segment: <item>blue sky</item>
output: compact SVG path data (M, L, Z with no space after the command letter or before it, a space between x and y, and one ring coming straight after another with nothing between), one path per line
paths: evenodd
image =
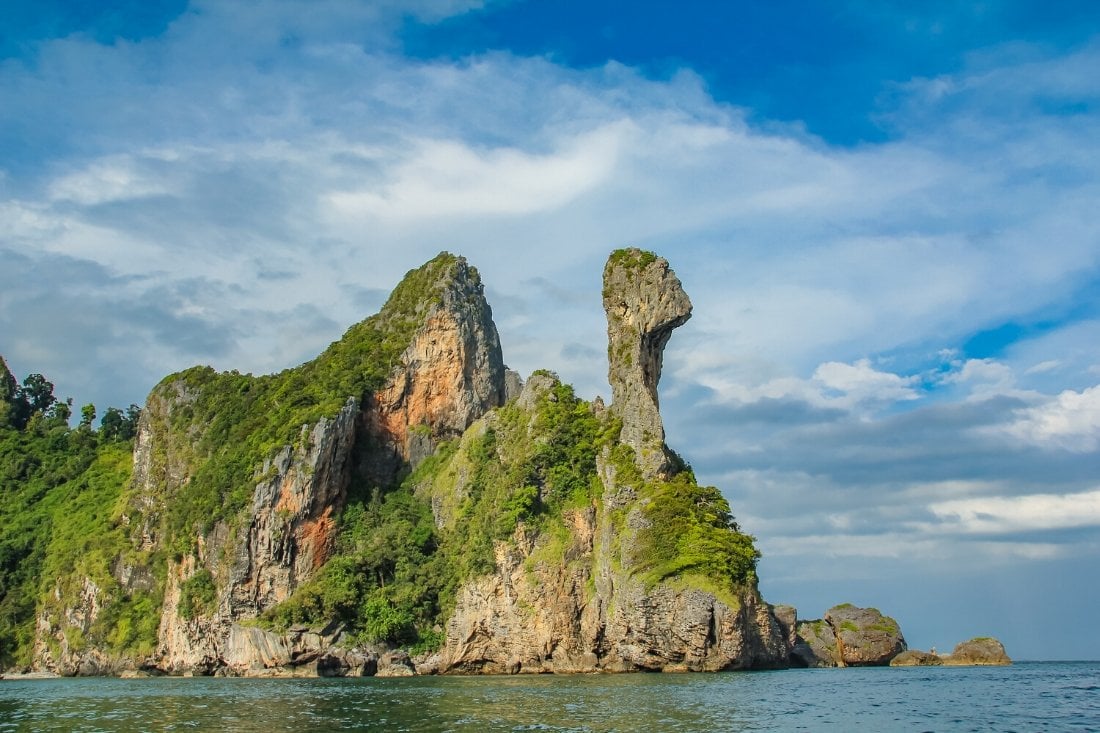
M670 341L661 395L669 442L725 494L763 551L761 588L769 601L794 603L808 619L841 601L877 606L899 618L912 646L946 648L972 634L997 634L1019 658L1100 658L1100 640L1083 635L1100 603L1100 221L1100 6L1087 2L868 2L682 3L403 1L9 3L0 43L0 352L18 375L42 371L79 404L138 404L163 375L197 363L264 374L304 361L376 309L402 274L444 248L464 255L483 272L508 363L522 372L553 368L587 396L608 395L599 276L609 250L635 244L667 256L695 303L695 316Z

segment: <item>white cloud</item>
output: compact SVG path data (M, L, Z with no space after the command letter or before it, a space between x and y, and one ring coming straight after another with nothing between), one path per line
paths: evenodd
M1020 382L1029 388L1047 393L1056 393L1069 386L1080 390L1095 384L1100 364L1100 320L1092 317L1068 323L1042 332L1011 345L1002 358L1008 365L1021 374ZM1057 361L1057 369L1050 365L1052 361Z
M1079 452L1091 452L1100 449L1100 384L1082 391L1066 390L1043 404L1027 408L1019 412L1016 420L1005 428L1007 433L1021 440L1044 446Z
M811 535L765 539L762 543L771 557L810 557L826 560L838 558L904 558L918 555L929 560L943 555L944 548L931 539L916 539L906 534L884 533L869 535L860 535L839 533L821 535Z
M95 160L86 167L61 174L49 184L47 197L50 202L71 203L83 206L91 206L112 202L119 202L153 196L175 194L179 192L172 177L166 174L163 165L179 158L178 151L144 151L135 155L112 155Z
M955 369L947 373L941 378L944 383L965 385L969 390L968 400L980 400L999 395L1020 395L1022 391L1017 388L1017 377L1015 371L1008 365L996 359L969 359L962 362L953 362Z
M695 379L715 392L715 404L749 405L766 400L778 401L793 400L813 407L838 409L863 414L887 408L900 402L909 402L920 398L921 394L915 387L919 377L901 375L876 369L866 357L851 363L830 361L818 365L809 378L788 377L774 377L754 384L740 380L737 375L728 373L727 365L716 359L715 365L707 365L696 357L680 365L679 379Z
M813 379L822 385L826 393L837 392L842 394L843 401L850 404L867 402L884 403L913 400L920 396L911 386L916 380L912 377L902 377L896 374L877 370L872 367L869 359L862 359L852 364L829 362L820 365L814 372Z
M1042 374L1058 370L1062 365L1062 361L1057 359L1050 359L1039 363L1027 368L1024 373L1028 375Z
M956 500L933 503L929 509L941 522L934 529L972 534L1013 533L1085 527L1100 527L1100 489L1070 494L1038 494L1010 497L990 497Z
M514 148L476 149L459 141L422 140L410 143L415 152L390 172L391 181L365 189L329 193L328 198L338 215L353 218L415 220L426 217L470 219L483 216L532 214L554 210L587 193L606 180L613 169L620 139L630 126L626 122L609 124L567 141L563 149L544 155L530 154Z

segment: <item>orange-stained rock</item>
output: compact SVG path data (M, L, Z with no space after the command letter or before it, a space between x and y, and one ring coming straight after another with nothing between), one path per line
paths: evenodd
M454 272L438 303L432 305L384 387L370 396L364 415L367 430L379 447L369 460L368 472L380 486L388 483L403 465L415 465L430 454L440 441L459 437L477 418L505 400L505 372L497 333L480 280L463 259L458 258Z

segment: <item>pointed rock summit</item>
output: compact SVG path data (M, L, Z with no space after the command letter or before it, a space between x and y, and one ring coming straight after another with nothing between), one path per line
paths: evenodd
M622 421L621 440L634 449L638 466L648 479L668 473L670 464L659 406L657 387L661 375L664 349L674 329L686 322L691 316L692 304L668 262L650 252L631 248L617 250L608 258L603 277L603 302L608 324L609 381L612 388L612 410Z
M417 465L440 441L458 438L475 419L505 402L506 378L499 337L478 271L463 258L443 252L420 269L410 272L393 296L395 314L383 311L382 317L419 323L384 386L368 398L369 431L377 444L386 447L386 456L374 456L374 478L382 485L393 480L404 464ZM401 307L402 298L415 304Z

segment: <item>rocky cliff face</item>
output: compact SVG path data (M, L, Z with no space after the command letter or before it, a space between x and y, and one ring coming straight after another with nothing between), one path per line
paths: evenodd
M720 594L693 585L690 579L675 577L653 584L637 573L638 530L646 523L632 486L620 480L608 449L598 462L599 498L562 511L557 529L548 533L521 522L510 537L494 543L495 570L464 585L446 629L446 642L440 654L422 661L421 670L448 673L519 673L625 671L706 671L785 666L789 648L784 630L751 583ZM539 420L533 405L553 394L554 381L537 377L530 379L514 409L525 411L521 424L536 425ZM482 430L504 430L491 414Z
M63 674L114 674L138 669L187 674L404 676L419 673L500 673L670 671L897 664L1003 664L1009 661L996 639L975 639L958 646L950 657L904 652L906 643L896 622L875 610L836 605L817 621L799 621L794 607L766 605L757 590L754 539L741 532L719 490L699 485L691 471L666 445L656 394L670 332L691 317L691 302L666 261L636 248L613 252L603 273L612 405L581 400L551 372L537 372L525 383L503 366L497 334L477 271L446 253L407 275L379 314L355 326L314 361L264 378L197 367L167 378L152 391L142 413L131 463L125 442L100 451L83 481L66 485L62 509L90 521L67 523L50 514L59 542L35 609L34 666ZM0 408L16 384L0 358ZM410 657L414 645L437 650Z
M257 482L246 518L235 527L223 521L197 540L197 553L168 563L167 582L161 619L156 666L171 672L190 671L212 672L223 666L240 671L270 665L286 647L288 662L295 643L257 629L240 629L236 622L249 619L287 598L302 583L310 579L331 555L335 531L335 515L343 505L348 481L359 404L351 398L334 418L323 418L313 426L304 426L296 446L285 446L263 464L261 475L271 477ZM212 607L195 612L193 600L187 602L188 582L209 575L213 592ZM191 611L183 611L180 604L189 604Z
M821 618L813 620L798 620L796 627L796 637L791 648L790 659L792 665L798 667L835 667L839 665L840 656L838 650L835 633L831 625Z
M363 420L375 449L361 458L361 468L379 485L388 485L405 466L417 464L432 452L440 441L455 439L476 419L505 401L506 378L497 331L479 277L460 257L456 262L448 285L423 316L423 325L417 330L385 386L369 396Z
M35 655L37 666L64 675L97 675L113 673L128 665L129 660L117 660L97 648L85 648L71 644L65 630L77 630L82 634L89 632L102 613L103 592L91 578L82 576L78 593L72 603L66 604L59 614L52 614L49 609L43 609L38 615L36 621ZM60 587L55 587L53 594L56 601L61 601Z
M609 414L599 403L584 407L606 426L620 420L620 438L605 444L595 457L591 480L596 489L582 498L555 504L553 486L537 485L546 519L519 523L510 537L494 542L495 571L472 580L460 590L441 654L422 662L425 670L464 673L520 673L659 670L694 671L786 666L791 634L760 597L752 573L740 578L709 568L691 539L672 537L657 517L676 491L693 497L687 504L725 503L685 474L676 477L665 439L656 396L664 349L672 330L690 317L690 302L666 261L634 249L613 253L604 272L604 303L608 319L610 375L614 400ZM526 445L509 432L505 422L519 426L536 445L553 441L538 431L547 420L541 411L563 399L552 376L535 375L511 409L523 414L487 417L480 431L500 436L497 445ZM465 483L451 480L420 488L430 496L441 527L454 520L445 508L457 502L449 493L468 490ZM701 528L685 519L676 526L688 536L696 531L699 546L744 536L725 520ZM503 463L520 462L504 448L495 457ZM467 461L460 449L458 464Z
M459 435L470 423L503 401L505 386L499 341L477 272L462 259L443 254L408 277L380 315L354 328L317 361L272 377L257 378L195 369L164 381L150 394L138 429L128 510L123 516L136 550L151 561L135 564L119 558L116 575L123 592L156 586L162 598L157 648L149 658L118 660L96 648L51 655L46 639L65 638L65 627L85 626L98 614L104 595L96 587L81 595L59 624L42 624L39 666L67 673L115 671L118 666L146 666L174 673L258 673L278 667L307 667L316 673L373 669L367 661L330 648L340 637L341 628L291 629L281 634L241 624L286 599L331 558L337 522L352 480L390 484L403 469L431 452L437 441ZM353 372L373 369L398 337L406 343L379 386L363 395L345 394L346 402L332 413L298 427L291 441L271 448L255 465L242 467L251 488L241 509L230 511L237 459L223 457L256 455L223 436L239 435L249 442L262 431L266 415L299 397L312 381L369 384ZM252 421L256 433L239 427ZM277 436L279 425L267 430ZM221 493L209 493L221 483Z

